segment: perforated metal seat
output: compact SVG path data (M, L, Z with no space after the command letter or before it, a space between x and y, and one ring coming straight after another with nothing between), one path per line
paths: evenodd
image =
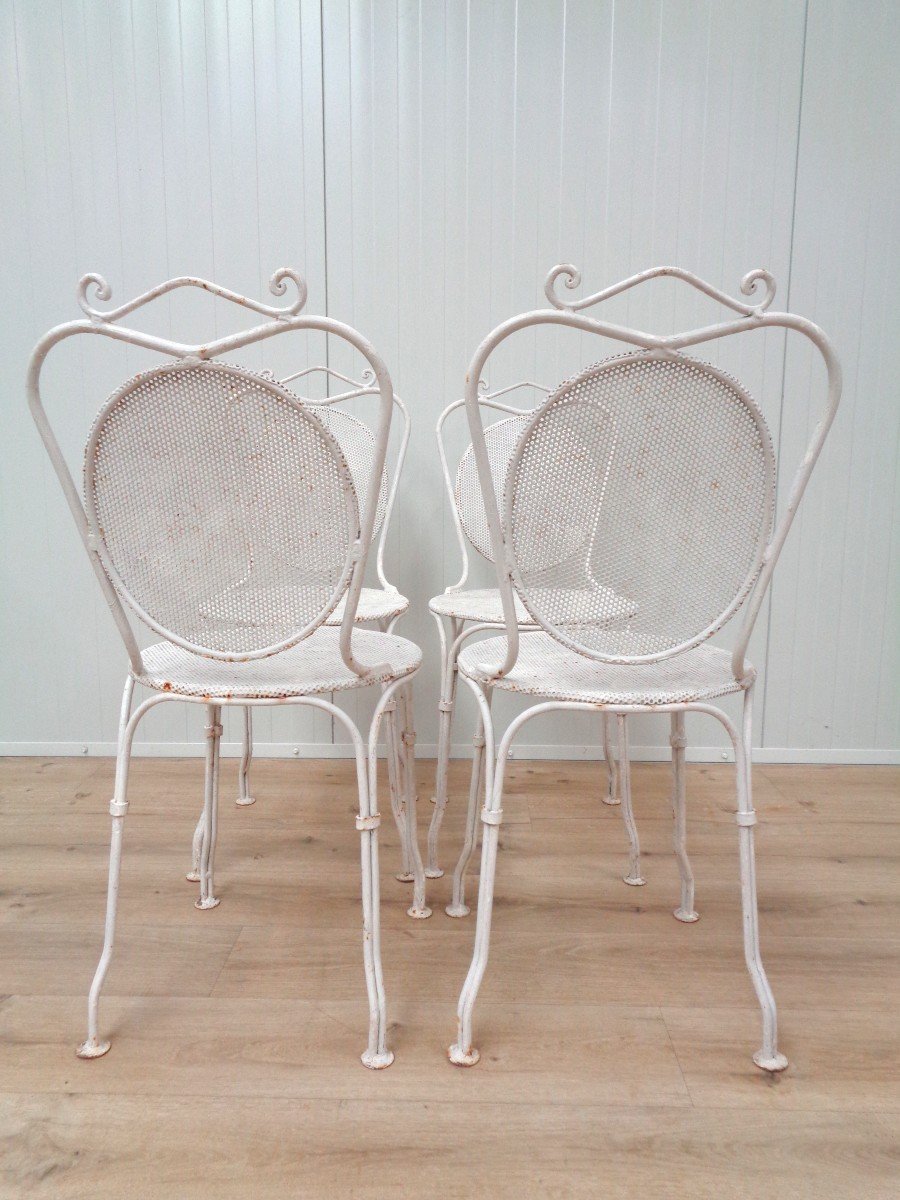
M380 668L372 676L361 677L347 667L340 654L339 630L323 627L291 649L267 658L244 662L224 662L203 657L166 642L158 643L143 651L144 673L132 673L136 681L152 689L187 696L201 696L211 700L295 697L340 691L391 682L415 671L421 663L422 655L418 647L404 638L367 630L354 632L354 653L360 665Z
M469 589L452 592L445 592L432 598L429 602L430 611L439 616L445 616L469 622L503 624L502 604L499 589ZM525 628L534 624L518 597L514 598L517 622Z
M398 592L390 589L362 588L355 619L356 624L387 621L399 616L409 609L409 599ZM345 604L343 597L334 611L326 621L326 626L339 626L342 622Z
M743 690L732 674L731 653L705 643L675 657L644 664L611 664L589 660L564 646L547 634L536 632L521 636L516 663L506 676L496 678L494 674L505 660L507 643L504 635L466 646L459 655L458 666L465 676L479 683L489 682L496 689L544 697L550 699L597 704L665 705L710 699ZM749 684L755 677L755 670L747 665L748 673L744 682Z

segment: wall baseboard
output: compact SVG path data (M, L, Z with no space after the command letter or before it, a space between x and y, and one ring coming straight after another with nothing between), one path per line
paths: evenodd
M900 749L843 749L754 747L753 761L763 764L900 765ZM116 752L116 743L111 741L90 743L64 742L0 742L0 756L64 757L113 757ZM313 743L259 743L254 744L254 756L258 758L316 758L339 759L352 757L349 744ZM512 760L600 760L602 756L595 746L550 744L513 747ZM202 756L205 748L199 739L195 742L135 742L133 753L135 757L177 758ZM693 762L712 762L733 761L732 753L719 747L688 746L687 759ZM669 746L631 746L631 761L668 761L670 754ZM419 742L415 748L420 759L435 759L437 745ZM240 753L239 742L223 742L221 748L224 757L237 757ZM459 744L452 747L452 758L471 758L471 745Z

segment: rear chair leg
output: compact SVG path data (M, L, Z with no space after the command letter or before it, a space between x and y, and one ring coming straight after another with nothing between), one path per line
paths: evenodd
M427 906L425 898L425 872L418 844L417 831L417 802L414 749L416 738L413 720L412 686L408 684L398 692L399 703L402 713L402 729L405 801L406 841L411 862L414 886L412 903L407 912L411 918L424 919L432 916L432 910Z
M238 806L250 806L256 802L250 791L249 774L253 750L252 711L249 705L243 708L244 725L241 757L238 780L238 796L235 802Z
M450 640L449 649L442 618L435 614L439 629L442 657L441 688L438 719L438 743L435 784L434 808L428 832L426 871L427 878L440 878L444 873L438 863L438 840L448 798L448 776L451 741L452 718L457 688L458 674L455 658L452 652L462 622L450 619Z
M602 797L603 803L611 806L615 806L621 803L619 791L619 772L618 763L612 748L612 729L613 717L609 714L602 714L602 722L604 755L606 763L607 775L607 794Z
M623 877L626 884L633 886L642 886L646 882L641 873L639 839L632 808L629 750L625 715L617 713L616 718L618 729L618 752L619 762L618 766L623 818L630 843L629 869L627 875Z
M222 728L220 721L221 709L219 705L211 704L207 706L208 723L206 729L207 746L206 755L205 790L199 870L200 878L200 897L195 903L196 908L206 910L219 906L220 900L214 896L214 860L217 835L217 822L219 771L219 751Z
M390 800L392 813L398 832L401 851L401 869L394 877L401 882L412 882L414 879L405 808L407 802L404 789L405 771L403 756L404 745L397 716L397 700L396 695L385 708L385 733Z
M684 729L684 711L672 713L670 740L672 751L673 783L673 810L674 820L673 843L681 878L681 904L674 911L675 918L684 923L693 923L700 919L694 908L694 878L686 848L685 752L686 740Z
M450 917L461 918L469 914L470 908L465 902L465 876L477 839L478 802L485 775L485 730L483 720L479 714L478 724L473 741L473 757L464 843L453 876L452 902L444 909ZM492 691L486 691L485 700L489 710L492 697Z

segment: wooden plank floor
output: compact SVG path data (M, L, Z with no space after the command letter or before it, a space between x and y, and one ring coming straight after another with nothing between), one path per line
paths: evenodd
M235 764L224 765L216 910L198 912L184 874L203 781L200 761L136 760L126 830L117 951L101 1006L101 1025L114 1039L108 1057L83 1063L72 1052L84 1033L85 997L101 942L112 769L106 759L0 761L0 1196L252 1200L269 1197L664 1198L875 1200L900 1195L898 1021L900 990L900 771L888 768L758 767L755 772L763 952L779 1005L789 1072L772 1077L751 1066L759 1035L758 1011L742 958L731 767L688 767L689 829L701 922L682 926L670 916L678 895L664 765L636 765L633 784L648 886L624 886L625 839L618 811L598 803L602 765L517 762L510 767L498 876L492 958L475 1014L482 1064L469 1072L449 1066L444 1053L455 1032L455 1003L471 952L473 922L447 918L448 878L430 884L433 919L416 923L404 916L409 887L393 880L398 847L392 821L382 825L383 950L395 1065L375 1074L359 1065L366 1021L359 933L358 850L352 768L341 761L255 763L255 807L234 807ZM443 857L446 866L460 844L467 763L454 764ZM433 763L422 763L422 800L431 795Z

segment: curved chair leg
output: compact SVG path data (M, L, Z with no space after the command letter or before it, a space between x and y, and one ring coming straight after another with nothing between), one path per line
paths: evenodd
M380 894L378 845L377 834L380 818L377 809L377 746L378 730L384 711L397 688L389 687L384 689L370 726L367 770L361 739L357 729L345 714L339 714L354 741L359 795L359 813L355 821L361 837L361 884L363 919L363 953L369 1009L369 1028L367 1048L360 1057L366 1067L375 1070L387 1068L394 1062L394 1055L386 1046L387 1027L386 1004L380 946Z
M735 744L738 800L736 817L739 828L739 842L744 949L746 962L761 1009L763 1022L763 1041L761 1049L752 1055L754 1063L763 1070L782 1071L788 1066L788 1058L777 1049L777 1012L774 997L762 963L759 941L759 929L753 828L756 823L756 816L752 802L751 756L752 736L752 687L745 692L743 729Z
M607 794L602 797L603 803L613 806L619 805L621 801L619 790L619 773L618 762L613 752L612 745L612 731L613 717L609 714L603 714L601 719L603 724L603 744L607 773Z
M486 968L488 960L499 827L502 817L502 796L505 765L514 728L510 727L503 739L497 759L495 783L493 744L490 713L486 698L479 703L486 741L485 786L485 804L481 814L484 827L482 843L482 857L474 951L471 964L459 998L457 1014L458 1020L457 1040L449 1049L448 1056L452 1064L460 1066L471 1066L479 1062L480 1054L473 1044L472 1031L472 1016L475 1002Z
M634 819L632 805L629 749L627 737L626 717L622 714L616 714L618 733L618 766L623 818L630 843L630 850L628 874L623 877L625 883L634 886L642 886L646 882L641 873L639 837Z
M239 769L238 782L238 796L235 802L238 806L250 806L256 802L250 791L249 774L253 750L252 711L249 705L243 708L244 725L242 743L242 752Z
M451 743L452 718L457 689L458 673L453 648L462 622L450 619L450 638L448 643L442 617L434 613L439 629L442 656L441 667L441 694L439 704L439 719L434 808L428 832L426 874L430 878L440 878L444 873L438 864L438 838L447 802L448 774Z
M402 745L395 713L396 697L389 702L384 711L386 717L385 736L391 810L397 828L401 850L401 861L400 870L394 877L401 882L412 882L414 878L407 838L403 780L404 772L402 761ZM400 617L377 621L379 632L390 634Z
M219 906L220 900L214 895L214 861L217 832L220 744L222 726L220 722L222 708L218 705L212 704L207 706L205 792L203 813L201 818L202 830L200 860L200 895L194 906L202 911Z
M483 716L479 714L478 723L473 741L473 759L470 780L470 789L464 843L453 876L452 902L444 909L449 916L459 918L467 916L471 910L465 902L465 876L477 839L478 799L485 774L485 757L486 731ZM493 693L486 691L482 693L485 708L489 714Z
M131 739L128 729L134 685L131 675L126 681L121 704L114 795L110 805L112 823L104 938L101 956L92 981L88 1001L88 1036L75 1053L81 1058L88 1059L100 1057L110 1050L110 1041L99 1039L98 1030L99 996L111 961L115 933L124 818L127 811L127 784L130 759Z
M694 907L694 878L686 847L685 747L684 712L672 712L670 739L672 750L673 792L673 813L674 819L673 844L681 879L681 903L674 911L675 918L684 923L693 923L700 919Z
M429 918L433 913L425 901L425 872L418 844L417 831L417 799L414 750L416 738L414 726L412 700L412 684L407 684L398 692L398 702L402 713L401 736L403 742L404 802L406 829L406 842L411 863L414 886L413 901L407 912L410 917L417 919Z
M385 734L390 801L392 814L398 831L401 851L401 862L400 871L394 877L401 882L413 882L414 878L406 817L405 774L403 759L401 728L397 715L397 701L396 697L389 702L385 710Z

